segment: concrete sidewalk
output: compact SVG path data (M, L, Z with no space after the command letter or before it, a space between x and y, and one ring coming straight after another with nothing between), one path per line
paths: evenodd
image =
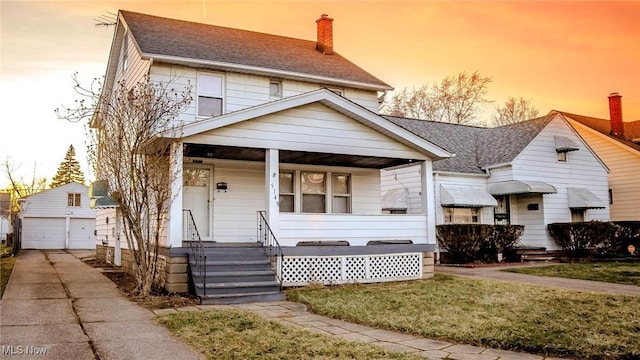
M23 250L16 260L10 279L0 304L0 359L200 359L201 355L194 352L191 348L175 339L165 327L157 324L153 313L126 299L111 281L95 269L85 264L77 257L88 253L79 252Z
M186 307L175 309L165 309L153 311L158 315L162 315L186 311L238 309L249 311L284 325L307 329L311 332L334 336L350 341L369 343L380 346L390 351L416 353L427 359L490 360L560 360L562 359L509 351L499 350L475 346L454 344L448 342L428 339L417 336L379 329L329 318L308 312L305 305L299 303L284 301L279 302L259 303L231 305L202 305Z
M623 295L640 297L640 286L616 284L604 282L541 276L515 273L500 271L509 268L518 268L555 265L557 264L545 264L520 265L508 266L495 266L470 268L462 267L436 266L435 271L439 273L449 274L480 279L487 279L527 284L544 286L577 291L603 293L614 295Z

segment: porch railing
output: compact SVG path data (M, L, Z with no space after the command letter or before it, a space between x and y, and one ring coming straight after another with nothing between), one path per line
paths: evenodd
M262 246L265 253L271 260L272 267L276 274L276 278L282 289L282 274L281 270L283 255L282 249L276 237L273 233L265 217L265 211L258 211L257 214L258 223L257 230L257 237L258 241Z
M203 295L206 295L206 264L207 258L203 243L192 214L191 210L187 209L183 209L183 227L184 239L189 242L189 246L191 251L191 256L193 256L195 268L193 272L198 274L202 283Z

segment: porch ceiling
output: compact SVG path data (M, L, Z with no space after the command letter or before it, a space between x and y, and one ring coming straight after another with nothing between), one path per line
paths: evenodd
M406 159L366 156L342 154L321 153L300 151L280 150L280 163L308 164L313 165L336 166L366 168L374 168L379 169L407 164L419 161L414 159ZM238 160L265 162L265 149L199 144L184 144L184 157Z

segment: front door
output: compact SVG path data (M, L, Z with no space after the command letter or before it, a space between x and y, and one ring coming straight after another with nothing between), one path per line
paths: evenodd
M211 227L212 221L211 190L212 172L212 167L185 167L183 170L183 208L191 211L195 224L200 235L203 240L212 240L212 231Z
M510 199L509 195L500 195L496 197L497 205L494 209L494 223L497 225L510 225Z

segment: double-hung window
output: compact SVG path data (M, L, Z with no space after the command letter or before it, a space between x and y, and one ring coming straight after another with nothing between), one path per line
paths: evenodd
M350 177L348 174L332 174L332 192L333 196L332 201L332 213L351 213L351 200Z
M280 212L295 212L295 187L294 182L295 176L294 172L280 172L279 177L279 206Z
M197 107L197 115L200 117L212 117L221 115L223 112L223 78L221 75L207 74L198 74L198 80L197 88L198 92Z
M67 206L70 207L80 207L81 205L81 194L79 193L68 193Z
M302 210L303 213L326 213L326 174L317 172L301 172Z

